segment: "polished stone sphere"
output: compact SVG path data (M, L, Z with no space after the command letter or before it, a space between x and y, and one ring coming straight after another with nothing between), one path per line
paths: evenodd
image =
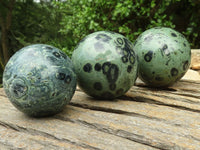
M72 60L77 76L78 85L83 91L89 95L99 99L113 99L122 95L126 92L133 86L135 81L137 77L137 69L138 63L137 56L134 51L132 43L125 37L117 33L105 31L98 31L100 32L95 32L87 36L82 40L78 44L74 51L72 56Z
M5 68L3 75L3 86L6 93L9 99L15 107L24 113L31 116L39 117L52 115L60 112L71 99L75 91L76 85L76 77L71 60L69 59L67 55L60 50L52 46L43 44L35 44L23 48L14 54L8 62Z
M139 58L139 78L144 81L148 85L154 87L166 87L171 85L182 78L187 71L190 65L191 59L191 51L190 46L188 42L184 36L180 33L170 28L162 27L157 27L145 31L138 37L134 44L134 49L137 53Z

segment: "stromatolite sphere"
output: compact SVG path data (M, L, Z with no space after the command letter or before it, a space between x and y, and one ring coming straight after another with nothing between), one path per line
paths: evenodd
M166 87L171 85L180 79L185 74L189 67L191 60L191 51L190 46L188 42L184 36L180 33L170 28L162 27L157 27L145 31L139 36L134 44L134 49L137 53L139 58L139 76L144 82L150 86L157 87Z
M87 36L81 41L79 43L75 49L72 56L72 61L75 68L75 71L77 75L77 79L79 87L85 92L89 95L101 99L112 99L122 95L129 90L134 83L136 79L137 75L137 67L138 63L137 56L134 51L132 43L128 39L121 35L117 33L105 31L100 31L91 34Z
M28 115L37 117L53 115L61 111L64 107L71 99L74 93L76 86L76 76L74 72L72 63L68 56L58 49L52 46L47 45L43 44L35 44L23 48L14 54L8 62L4 71L3 78L3 83L4 89L9 99L16 108Z

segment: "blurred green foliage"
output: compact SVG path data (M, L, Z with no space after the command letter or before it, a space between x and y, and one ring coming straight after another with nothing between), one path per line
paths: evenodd
M44 1L37 3L32 0L16 0L12 15L12 22L8 37L9 39L9 49L13 55L16 51L25 46L36 43L40 43L49 44L59 48L70 56L71 56L74 48L81 39L90 33L101 30L107 30L120 33L129 38L133 43L140 34L147 29L157 26L171 27L184 34L190 43L192 48L200 48L200 20L199 22L200 14L200 0L122 0L111 0L107 1L103 0L68 0L64 1L60 0ZM4 9L0 9L0 13L4 14L5 13ZM4 1L5 4L8 1Z
M77 44L77 42L89 33L101 30L108 30L120 33L124 35L134 42L135 39L144 31L150 28L157 26L162 26L174 28L178 31L184 34L189 41L192 48L200 48L200 20L199 22L200 14L200 0L134 0L111 0L107 1L101 0L68 0L64 3L54 1L54 5L58 7L60 11L69 10L72 12L72 15L64 15L60 23L62 26L59 31L64 34L68 34L71 33L74 43L70 50L73 50L73 46Z
M36 3L32 0L20 0L15 3L13 14L11 30L9 32L9 47L13 53L27 45L37 43L43 43L53 45L61 49L70 56L71 55L76 44L85 36L93 32L101 30L107 30L120 33L127 37L128 37L133 43L140 33L148 29L157 26L162 26L174 28L178 31L184 34L190 43L192 48L200 48L200 20L199 22L200 14L200 0L122 0L111 0L107 1L103 0L69 0L65 1L55 0L48 2L44 2Z
M25 46L32 44L39 43L43 43L53 45L61 49L69 49L73 43L73 41L69 35L68 37L68 33L67 32L64 36L61 32L58 31L62 28L61 27L60 23L62 18L62 14L60 11L60 7L54 7L51 2L36 3L30 0L28 1L20 2L16 2L13 13L12 24L12 25L9 38L10 38L10 48L15 51L14 52ZM71 55L70 51L65 51Z

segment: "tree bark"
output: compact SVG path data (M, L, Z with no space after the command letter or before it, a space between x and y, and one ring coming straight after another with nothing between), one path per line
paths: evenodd
M12 17L12 13L15 1L16 0L10 0L7 5L6 7L5 5L6 12L6 16L3 16L1 12L0 13L0 18L1 34L1 40L2 50L2 54L0 59L1 63L1 67L4 68L4 67L8 61L10 57L9 47L8 34L10 29ZM4 3L1 0L0 1L0 3Z

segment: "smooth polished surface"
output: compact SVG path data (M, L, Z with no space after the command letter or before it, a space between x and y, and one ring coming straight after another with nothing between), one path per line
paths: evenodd
M35 44L23 48L13 55L7 64L3 76L3 86L8 97L12 104L16 107L21 111L29 115L39 117L52 115L61 111L66 104L70 101L74 93L76 86L76 76L73 70L72 63L68 56L58 49L52 46L43 44Z
M130 89L133 85L136 79L137 75L137 70L138 62L137 57L133 49L133 45L128 39L121 35L113 32L104 31L100 31L91 34L87 36L81 41L79 43L73 53L72 57L72 61L74 65L77 76L78 83L81 89L89 95L101 99L112 99L122 95Z
M190 65L191 59L191 53L190 46L188 42L184 36L178 32L172 29L163 27L157 27L145 31L138 37L134 44L134 49L137 53L139 58L139 75L140 79L150 86L157 87L165 87L171 85L183 77Z

